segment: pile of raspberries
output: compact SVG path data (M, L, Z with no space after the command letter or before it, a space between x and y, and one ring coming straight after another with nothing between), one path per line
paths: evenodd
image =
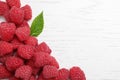
M2 79L15 80L86 80L84 72L78 67L76 66L73 67L68 70L69 69L63 68L59 69L59 65L55 58L52 55L51 57L51 52L52 52L48 45L44 42L38 44L38 41L36 37L30 36L30 28L28 22L32 17L32 11L30 6L28 5L26 5L22 7L21 6L20 0L6 0L6 2L2 1L0 1L0 16L2 16L5 18L6 22L1 22L0 25L0 80Z

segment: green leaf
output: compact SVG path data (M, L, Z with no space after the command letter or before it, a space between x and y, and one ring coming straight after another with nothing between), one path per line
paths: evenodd
M37 37L43 30L44 24L43 11L33 20L31 27L31 36L33 36Z

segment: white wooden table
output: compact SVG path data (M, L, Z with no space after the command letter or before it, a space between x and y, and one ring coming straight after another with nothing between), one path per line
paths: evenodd
M45 25L45 27L43 33L38 37L39 41L40 42L44 41L48 43L53 51L52 55L56 57L61 66L62 67L60 68L65 67L69 68L75 65L80 66L85 72L87 79L88 80L120 80L120 1L118 0L22 0L23 5L27 3L31 5L33 9L33 18L39 14L42 10L44 11Z

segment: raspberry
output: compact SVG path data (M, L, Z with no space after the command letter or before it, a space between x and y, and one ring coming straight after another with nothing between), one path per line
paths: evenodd
M27 45L21 45L20 47L19 45L18 51L18 55L23 58L25 59L29 59L33 56L34 50L35 49L31 46Z
M27 21L25 20L24 19L23 23L18 26L19 27L29 27L29 25Z
M57 75L56 80L68 80L69 78L69 70L64 68L60 69L58 72L58 77Z
M43 72L43 77L47 79L50 78L54 78L58 76L58 71L56 67L48 65L47 65L45 66L44 66L43 70L42 74Z
M50 63L49 65L56 66L54 67L59 68L59 65L55 58L51 56Z
M13 57L15 56L7 58L6 63L5 61L6 66L9 71L13 71L16 70L16 69L24 64L22 59L21 59L17 57Z
M78 67L74 66L76 67L72 67L70 70L70 79L73 80L86 80L84 72Z
M31 36L25 41L25 44L29 45L34 46L38 45L38 41L35 37Z
M20 8L21 5L20 0L6 0L7 4L11 7L15 6L19 8Z
M32 68L31 67L27 65L24 65L20 67L15 71L15 77L20 78L24 80L29 80L29 79L31 76L32 72Z
M35 76L31 76L30 79L31 80L36 80Z
M9 41L13 39L15 32L16 28L15 24L11 23L3 22L5 23L1 23L0 28L0 33L1 39L5 41Z
M26 20L30 20L32 17L32 10L30 6L28 5L23 6L21 9L24 10L24 15L25 13L24 18Z
M9 54L13 51L13 47L12 44L9 43L4 41L0 41L0 56L3 56Z
M42 67L46 65L50 64L50 55L43 52L38 52L40 53L35 53L34 55L35 61L34 65L35 63L35 67L39 67L37 68Z
M6 66L0 65L0 79L2 79L9 78L12 74L4 67Z
M24 44L15 37L11 42L13 46L14 49L16 49L21 45L22 45Z
M0 15L4 15L9 9L8 5L4 2L2 1L0 1Z
M45 52L49 54L51 53L51 50L48 45L44 42L43 42L37 46L35 51L38 52L40 51Z
M30 34L30 28L28 27L19 27L18 29L17 27L16 34L16 35L20 41L23 41L28 39Z
M23 22L24 18L24 11L21 9L14 6L13 6L9 12L9 15L10 21L16 24L21 24Z

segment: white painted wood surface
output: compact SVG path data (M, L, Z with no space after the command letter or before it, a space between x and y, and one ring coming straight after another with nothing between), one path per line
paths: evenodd
M44 11L45 23L45 27L43 33L38 37L39 41L40 42L44 41L48 43L53 51L52 55L56 57L61 66L62 67L60 68L65 67L69 68L75 65L80 66L84 71L88 80L120 80L120 1L118 0L22 0L23 5L27 3L31 5L33 10L33 18L39 14L42 10Z

